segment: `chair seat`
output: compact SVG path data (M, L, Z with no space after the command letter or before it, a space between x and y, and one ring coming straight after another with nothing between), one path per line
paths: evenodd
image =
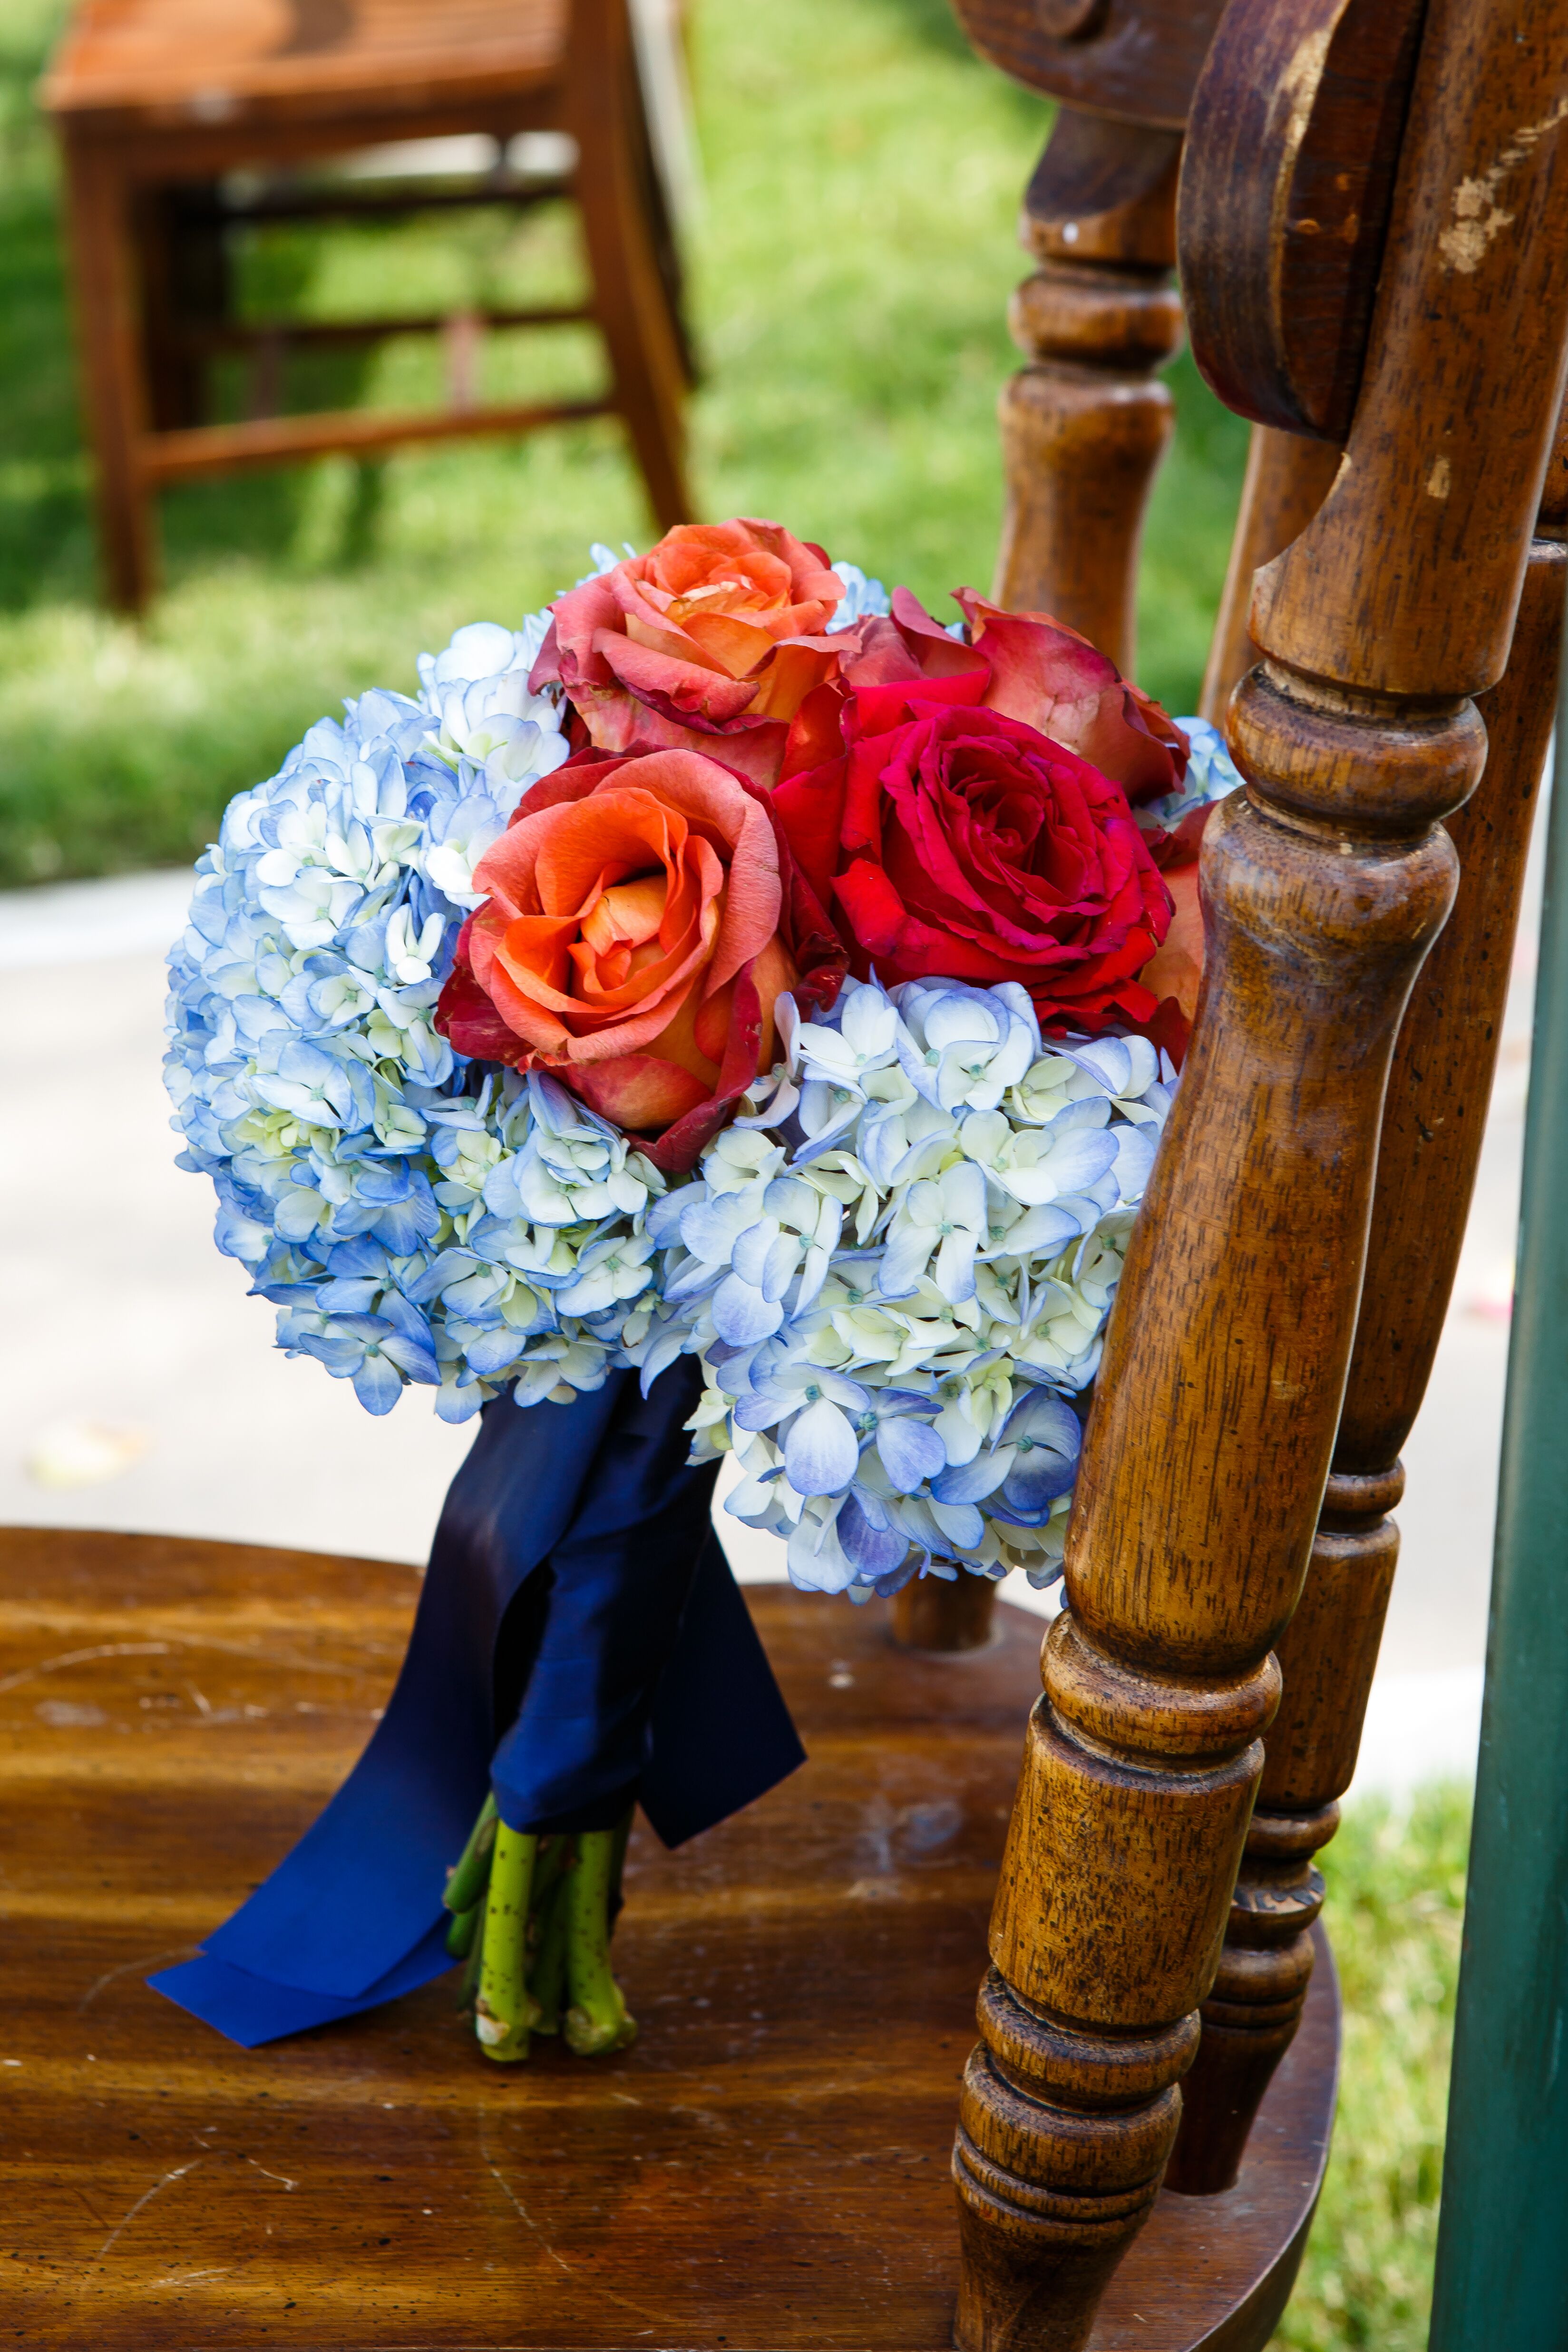
M619 2059L582 2063L541 2042L527 2067L488 2065L452 2006L453 1978L345 2025L246 2054L144 1988L146 1971L185 1953L269 1870L347 1770L393 1680L418 1584L412 1571L379 1563L154 1538L15 1530L0 1534L0 1764L10 1836L0 1993L8 2126L0 2171L19 2261L8 2263L7 2308L30 2344L146 2352L163 2347L705 2347L946 2348L957 2282L957 2240L947 2156L1025 1713L1038 1688L1039 1622L1004 1604L990 1650L927 1659L892 1647L884 1612L768 1587L747 1594L812 1760L758 1806L672 1856L638 1831L615 1958L643 2038ZM1336 1991L1324 1952L1302 2031L1272 2085L1236 2190L1213 2200L1164 2196L1102 2306L1092 2352L1246 2352L1265 2343L1290 2287L1326 2159L1338 2033Z
M328 102L337 111L434 109L551 79L561 70L570 0L96 0L78 12L42 85L41 100L51 111L78 120L104 115L148 124L183 114L205 121Z

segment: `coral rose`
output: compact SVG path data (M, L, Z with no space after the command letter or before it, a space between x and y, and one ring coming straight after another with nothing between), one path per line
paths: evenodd
M643 1147L670 1173L686 1169L773 1055L773 1003L791 987L809 1006L831 1003L847 961L758 788L707 757L675 749L621 760L582 753L525 793L507 832L480 859L474 883L487 897L465 926L435 1020L459 1053L554 1073L593 1108L625 1129L659 1136Z
M854 634L829 635L827 625L844 592L823 551L765 520L736 520L718 524L674 527L645 556L632 557L561 597L529 679L530 689L559 682L582 718L593 745L613 753L659 747L715 750L722 738L724 761L765 784L775 781L785 755L789 728L806 698L834 673Z
M983 689L989 673L976 669L904 688L893 682L855 689L845 710L841 755L780 783L773 803L816 890L831 892L855 974L893 982L937 975L990 984L1011 979L1026 986L1042 1021L1093 1032L1115 1023L1137 1027L1154 1019L1158 1000L1137 978L1166 935L1172 903L1120 786L1078 753L1030 726L966 698Z

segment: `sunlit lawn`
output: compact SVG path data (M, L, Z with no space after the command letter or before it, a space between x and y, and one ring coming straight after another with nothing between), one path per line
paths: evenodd
M514 619L579 574L590 540L647 541L650 526L615 426L607 423L521 443L461 445L360 467L342 461L186 490L162 501L167 591L142 629L108 619L95 603L95 559L57 246L53 161L29 92L63 9L59 0L10 0L0 15L0 881L13 883L183 861L207 838L228 795L269 772L310 719L372 681L412 685L413 655L477 615ZM993 404L1013 354L1002 321L1021 264L1012 236L1019 194L1044 133L1044 109L971 60L937 0L697 0L695 59L709 203L691 258L706 382L695 406L695 478L705 511L768 514L936 602L956 583L988 585L1000 505ZM1281 2345L1413 2352L1424 2341L1462 1883L1465 1805L1436 1794L1402 1822L1356 1808L1325 1862L1349 2009L1343 2102L1330 2184ZM572 285L579 264L570 218L560 213L306 238L275 230L244 257L245 294L257 310L410 310L546 296ZM1157 492L1145 561L1142 677L1177 710L1192 707L1223 568L1245 437L1183 361L1174 372L1181 433ZM411 342L292 380L293 402L438 398L437 361ZM494 339L486 392L586 389L599 380L592 337L574 330L553 340Z

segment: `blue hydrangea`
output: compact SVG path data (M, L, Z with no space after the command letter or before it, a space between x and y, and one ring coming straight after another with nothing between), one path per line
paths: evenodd
M881 581L870 577L857 566L841 562L833 563L831 568L842 584L844 593L841 600L834 608L825 625L829 633L844 629L871 615L888 615L891 611L891 598Z
M311 729L275 777L231 803L217 844L200 859L187 929L171 954L166 1078L184 1146L179 1164L211 1178L218 1195L216 1242L251 1271L254 1290L278 1307L277 1343L349 1380L367 1410L385 1413L410 1383L433 1389L441 1415L460 1421L513 1380L519 1403L599 1386L650 1276L653 1244L639 1239L640 1216L664 1181L625 1138L545 1076L485 1072L456 1056L432 1020L465 914L478 903L472 873L528 785L568 756L558 698L527 688L549 615L538 614L517 632L483 622L459 631L440 655L420 657L418 697L372 690Z
M925 982L892 992L851 984L831 1015L785 1025L789 1055L674 1194L633 1143L546 1076L479 1068L455 1055L432 1019L464 919L479 902L473 872L528 787L568 756L559 695L527 684L550 614L513 630L480 622L418 662L418 696L372 690L310 730L274 778L234 800L198 868L188 928L172 953L166 1070L184 1167L210 1177L217 1194L216 1239L277 1310L277 1343L350 1381L368 1411L387 1412L410 1383L432 1389L441 1415L461 1421L509 1384L522 1405L596 1388L615 1364L638 1363L649 1381L679 1352L701 1353L708 1383L697 1418L698 1452L734 1446L748 1474L730 1508L785 1535L799 1583L889 1591L912 1571L1054 1574L1078 1445L1073 1398L1092 1381L1126 1234L1170 1097L1171 1070L1138 1038L1043 1044L1024 992ZM1239 782L1216 730L1187 720L1194 753L1185 788L1146 813L1165 826ZM835 628L890 609L883 584L844 563Z
M1074 1400L1092 1382L1129 1231L1175 1086L1171 1064L1141 1036L1044 1041L1025 990L934 981L884 990L850 981L831 1013L804 1023L781 1001L788 1056L704 1154L695 1181L653 1204L646 1232L664 1255L647 1338L634 1348L649 1381L680 1351L700 1355L707 1384L695 1421L699 1454L733 1451L746 1475L726 1507L786 1538L791 1579L811 1589L891 1591L914 1572L1056 1575L1080 1440Z
M1242 787L1244 781L1232 760L1221 733L1208 720L1187 717L1176 722L1189 739L1189 758L1184 780L1177 790L1155 801L1143 803L1133 814L1145 828L1174 832L1187 814Z

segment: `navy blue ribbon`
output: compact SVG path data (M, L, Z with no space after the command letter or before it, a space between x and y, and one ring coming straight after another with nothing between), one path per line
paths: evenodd
M154 1988L246 2047L359 2012L448 1969L441 1893L489 1787L509 1826L541 1832L610 1826L636 1798L662 1841L674 1847L751 1801L804 1761L804 1752L709 1519L715 1468L689 1466L685 1423L701 1389L697 1366L682 1359L643 1397L632 1372L569 1403L517 1410L507 1397L490 1404L443 1510L403 1667L383 1718L343 1788L271 1876L207 1942L202 1956L148 1979Z

